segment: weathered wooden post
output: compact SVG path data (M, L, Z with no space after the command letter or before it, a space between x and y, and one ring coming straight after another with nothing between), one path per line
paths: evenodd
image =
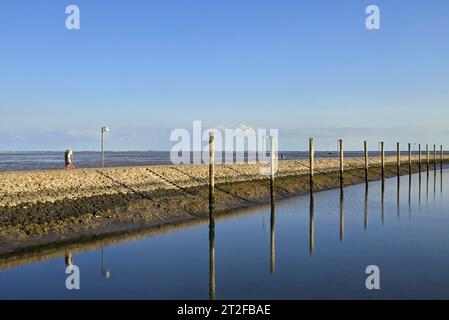
M381 164L382 180L384 177L385 161L384 144L383 140L381 143L380 141L381 149Z
M401 160L400 149L400 144L398 141L397 146L397 174L399 177L400 173Z
M442 169L444 157L443 149L443 145L440 145L440 169Z
M275 175L275 148L274 137L272 136L270 136L270 178L272 185L273 186Z
M429 171L430 159L430 155L429 146L430 145L426 144L426 161L427 171Z
M365 173L365 177L367 183L368 181L368 142L366 141L364 141L364 159Z
M343 181L344 165L344 144L343 139L339 139L338 141L339 145L340 157L340 181L341 185L343 185Z
M408 158L409 174L413 173L412 172L412 154L411 143L408 143Z
M419 144L419 152L418 156L419 168L419 172L423 171L422 170L421 166L422 160L422 155L421 144Z
M309 140L309 167L310 173L309 171L310 177L310 189L313 190L313 185L314 167L314 140L315 139L311 138Z
M434 170L436 170L437 162L437 153L436 144L434 144Z
M211 210L213 209L214 205L215 195L214 191L215 183L214 179L215 171L215 136L214 132L210 132L209 137L210 137L209 142L210 163L209 164L209 194L210 206Z

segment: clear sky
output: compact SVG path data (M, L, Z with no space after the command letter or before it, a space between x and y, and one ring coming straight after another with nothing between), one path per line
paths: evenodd
M308 0L77 0L0 0L0 150L61 150L68 146L76 150L97 150L99 146L99 129L105 123L111 128L106 147L113 150L169 150L173 144L169 140L171 129L192 127L192 120L201 120L205 127L250 126L254 128L279 128L281 150L306 150L308 136L316 137L317 149L336 149L336 138L345 138L347 149L362 149L362 140L368 139L374 149L377 141L384 139L391 150L395 141L445 144L449 149L449 0L370 0ZM77 4L81 11L81 30L68 31L65 27L66 5ZM381 13L381 30L365 29L365 8L370 4L378 5Z

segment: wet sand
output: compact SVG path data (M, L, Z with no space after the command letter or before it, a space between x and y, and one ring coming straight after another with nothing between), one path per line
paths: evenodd
M103 235L112 235L137 230L148 229L202 219L209 214L208 191L208 165L192 165L164 166L100 169L88 169L69 171L12 172L0 174L0 256L7 256L26 248L82 239L97 238ZM267 168L267 164L234 164L216 166L216 191L215 212L224 214L232 209L270 202L270 184L267 176L262 176L259 172L261 168ZM274 186L274 198L281 199L309 192L308 161L279 161L279 167ZM316 161L315 192L340 186L338 159L324 159ZM347 158L345 162L344 185L350 185L364 181L363 158ZM370 158L369 180L377 180L381 178L380 158ZM386 157L385 177L396 175L396 157ZM408 174L408 163L404 162L400 174ZM418 166L415 162L412 167L413 172L418 172ZM427 169L424 163L421 170Z

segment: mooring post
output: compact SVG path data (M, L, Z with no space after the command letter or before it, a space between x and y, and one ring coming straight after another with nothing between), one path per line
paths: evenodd
M401 160L400 149L400 144L398 141L397 146L397 174L399 177L400 173Z
M309 140L309 167L310 173L309 171L310 177L310 188L311 190L313 189L313 185L314 167L314 140L315 139L311 138Z
M443 149L443 145L440 145L440 168L442 169L444 157Z
M340 157L340 184L343 185L343 181L344 165L344 144L343 139L339 139L338 141L339 145Z
M274 188L275 169L275 156L276 158L275 149L275 144L274 137L272 136L270 136L270 174L271 188Z
M366 182L368 182L368 142L366 141L364 141L364 154L365 176Z
M211 209L213 208L215 199L214 196L214 191L215 183L214 179L215 171L215 136L214 132L210 132L209 137L210 137L209 142L210 163L209 166L209 184L210 188L209 192L210 204Z
M409 174L413 173L412 172L412 154L411 143L408 143L408 160L409 170Z
M437 161L437 153L436 144L434 144L434 168L436 171Z
M422 157L421 144L419 144L418 160L419 164L419 172L423 171L422 170L421 165L422 161Z
M426 144L426 160L427 172L429 169L430 159L430 155L429 146L430 145Z
M380 141L381 151L381 164L382 180L384 177L385 161L384 144L383 140L381 143Z

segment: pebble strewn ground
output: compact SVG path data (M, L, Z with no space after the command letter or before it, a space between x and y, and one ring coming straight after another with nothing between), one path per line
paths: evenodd
M52 203L58 200L71 200L102 195L129 194L139 192L148 192L156 190L170 190L178 188L188 188L207 185L208 181L208 165L177 165L165 166L136 167L101 169L83 169L71 171L56 170L52 171L22 172L0 173L0 207L12 207L27 203L47 202ZM234 164L230 165L216 165L216 184L266 179L266 176L261 175L260 171L267 168L267 164ZM308 174L308 161L302 160L292 160L288 161L280 161L277 176L282 177L294 175ZM339 169L339 159L324 159L315 161L316 172L327 172ZM364 160L360 158L349 158L345 160L345 168L363 167ZM379 166L380 158L370 158L370 166ZM391 164L396 161L396 157L387 157L386 162Z

